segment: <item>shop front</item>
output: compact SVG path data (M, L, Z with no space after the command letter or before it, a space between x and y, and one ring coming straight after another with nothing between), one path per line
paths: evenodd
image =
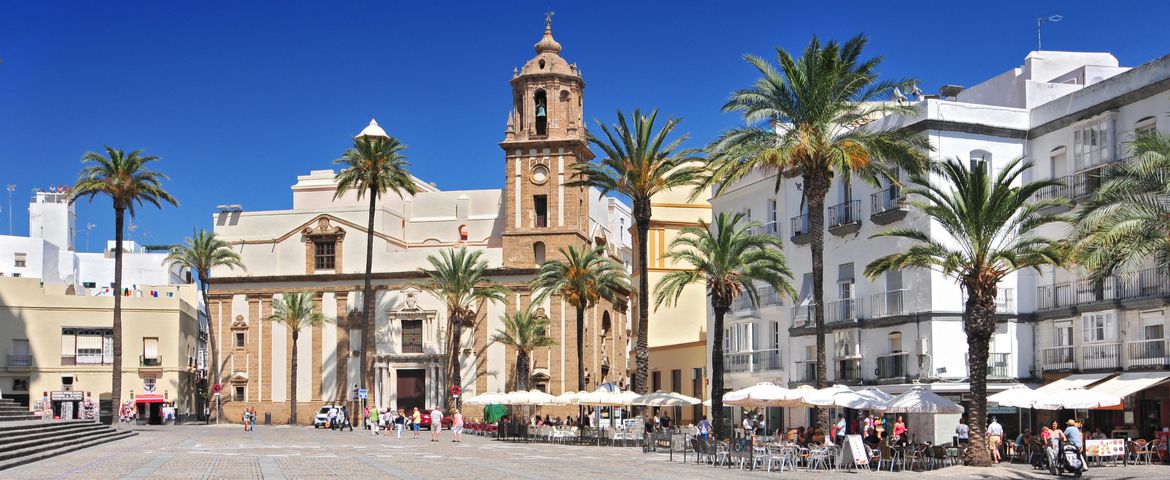
M86 392L78 391L52 391L47 392L50 406L51 406L53 419L72 420L87 418L87 411ZM92 418L91 414L88 418Z
M134 401L137 412L137 423L141 425L159 425L163 424L165 418L163 410L165 400L161 394L151 393L143 393L135 396Z
M1099 429L1111 438L1143 439L1150 440L1157 438L1160 433L1170 430L1170 372L1160 371L1125 372L1092 387L1092 391L1122 397L1122 404L1116 407L1094 410L1088 413L1088 423L1085 428L1091 432Z

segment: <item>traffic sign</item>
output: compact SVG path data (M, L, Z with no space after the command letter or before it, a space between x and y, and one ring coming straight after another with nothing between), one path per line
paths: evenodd
M214 384L213 388L213 392L218 393L222 391L222 385L217 383L218 384Z
M461 394L461 390L460 386L456 385L455 385L451 387L451 392L453 396L458 396Z
M367 399L368 397L368 390L366 389L360 389L359 388L358 393L360 399Z

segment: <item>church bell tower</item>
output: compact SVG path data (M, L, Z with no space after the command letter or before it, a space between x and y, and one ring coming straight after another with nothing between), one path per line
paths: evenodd
M500 144L505 154L506 185L503 198L505 217L503 237L504 264L512 268L533 268L547 258L556 258L559 249L569 245L588 243L589 201L587 188L565 186L574 179L572 166L575 162L591 160L582 113L584 82L576 65L567 63L560 55L561 46L552 36L551 13L546 19L545 32L535 48L537 54L519 70L514 70L511 82L513 104L508 116L504 139Z

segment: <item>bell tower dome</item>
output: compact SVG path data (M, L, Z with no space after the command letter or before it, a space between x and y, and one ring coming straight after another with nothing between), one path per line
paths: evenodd
M562 45L552 36L551 13L546 16L544 33L534 47L536 54L519 69L514 69L511 81L512 103L508 116L504 139L500 144L505 153L506 185L504 195L504 261L506 266L517 268L533 268L549 251L551 256L566 245L587 243L587 230L589 222L587 188L565 186L572 180L572 164L592 159L583 122L582 96L585 85L578 68L561 57Z

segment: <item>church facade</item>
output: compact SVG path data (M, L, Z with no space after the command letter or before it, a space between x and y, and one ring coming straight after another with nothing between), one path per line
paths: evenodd
M236 247L248 270L214 271L208 307L219 353L223 405L228 418L237 418L244 407L272 413L274 422L288 421L292 335L283 325L263 320L272 314L272 302L285 292L313 291L320 311L333 323L301 331L298 342L297 408L300 422L309 424L319 406L350 399L359 379L361 350L374 356L374 384L367 386L369 402L389 409L440 406L451 386L445 376L448 323L446 304L420 289L427 257L459 246L480 251L489 264L491 280L511 288L507 301L481 306L474 327L464 327L461 363L463 397L513 390L515 351L489 340L504 325L500 317L529 306L548 318L556 345L533 353L530 384L553 394L577 390L577 359L574 308L555 297L533 306L527 284L542 261L560 257L559 249L572 245L604 245L612 257L631 265L630 207L591 188L570 187L573 163L591 159L582 115L584 83L576 66L565 61L548 22L543 37L535 46L537 54L512 75L512 107L502 143L505 185L498 189L444 191L416 178L417 194L387 194L377 202L374 232L367 232L368 204L350 193L334 200L336 171L319 169L296 178L291 209L253 212L227 207L213 215L215 233ZM584 357L587 389L605 383L628 385L630 325L626 298L598 305L586 313ZM367 234L374 237L373 271L375 345L361 345L362 290ZM386 135L374 121L358 135Z

